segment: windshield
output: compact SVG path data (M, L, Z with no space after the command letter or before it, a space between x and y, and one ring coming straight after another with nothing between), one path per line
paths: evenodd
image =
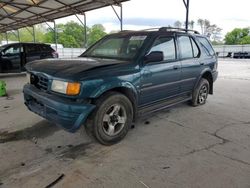
M145 35L128 35L124 36L113 36L105 38L81 55L81 57L93 57L102 58L121 59L128 60L133 59L138 52L145 40L147 36Z

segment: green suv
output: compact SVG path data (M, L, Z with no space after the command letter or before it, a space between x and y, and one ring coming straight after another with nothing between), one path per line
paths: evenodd
M51 121L70 132L75 132L83 125L101 144L110 145L116 143L125 137L132 123L140 116L144 116L148 114L183 102L188 101L194 106L202 105L206 103L208 94L213 94L213 84L217 77L217 58L213 49L207 38L199 34L195 31L164 27L159 29L136 31L124 31L114 34L107 35L88 49L79 57L75 59L48 59L31 62L26 65L28 82L23 88L25 103L29 110Z

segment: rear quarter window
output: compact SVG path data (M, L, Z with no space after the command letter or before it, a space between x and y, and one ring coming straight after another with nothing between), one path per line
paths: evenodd
M42 51L49 52L54 51L51 46L47 45L41 45L40 47Z
M207 56L211 56L215 55L215 53L211 44L205 37L197 37L197 38L200 43L203 50Z

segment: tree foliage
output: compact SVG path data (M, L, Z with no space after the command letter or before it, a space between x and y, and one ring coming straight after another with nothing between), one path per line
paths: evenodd
M93 44L104 36L106 35L105 30L105 28L100 24L96 24L95 26L94 24L90 30L89 36L88 39L88 45L92 45Z
M197 23L200 27L201 29L201 33L209 38L213 41L219 41L221 38L220 34L222 30L223 29L219 28L216 24L211 24L209 20L205 19L199 19L198 18Z
M223 30L216 25L215 24L211 24L209 20L205 19L198 19L197 22L196 22L192 20L188 22L188 25L189 29L194 29L195 23L200 27L201 33L203 35L207 36L212 42L216 43L220 43L221 41L221 31ZM177 21L174 23L174 27L179 28L183 27L184 29L185 27L185 22Z
M56 33L57 39L57 43L69 48L80 48L85 47L85 39L84 34L85 30L84 26L81 25L75 22L71 21L72 22L68 22L65 24L58 24L56 25L57 35ZM34 25L36 42L49 43L55 43L55 38L54 31L50 28L45 26L47 25L43 24L40 24L35 26ZM87 46L91 45L101 38L107 34L104 27L100 24L96 24L91 27L92 28L87 27ZM33 37L32 33L33 31L32 27L27 27L29 28L25 28L19 29L20 37L20 41L23 42L33 42ZM11 41L18 41L17 32L15 31L11 31L9 32L8 33L8 40ZM0 40L6 40L5 38L5 34L0 35Z
M60 24L56 25L56 29L57 33L56 35L57 37L57 41L59 44L63 44L64 47L68 47L68 48L72 47L77 48L83 47L85 42L84 35L84 26L81 25L75 22L72 21L65 24ZM47 30L49 31L45 34L45 38L46 42L53 43L55 43L55 40L54 31L50 29Z
M236 28L230 32L226 34L225 39L225 44L231 45L238 44L250 44L250 41L249 28Z
M178 20L174 23L174 27L177 28L181 28L182 26L182 22Z

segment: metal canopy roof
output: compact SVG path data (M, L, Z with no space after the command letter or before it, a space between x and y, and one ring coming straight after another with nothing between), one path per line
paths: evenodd
M0 0L0 33L6 32L11 30L15 30L21 28L37 24L68 16L75 14L80 14L92 10L100 8L111 5L117 5L123 2L129 0Z

